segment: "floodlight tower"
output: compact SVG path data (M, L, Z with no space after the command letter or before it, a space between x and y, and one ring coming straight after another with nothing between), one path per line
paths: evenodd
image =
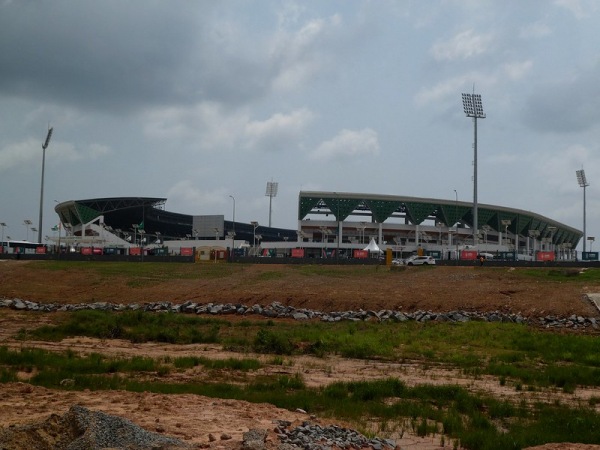
M48 130L46 140L42 145L43 155L42 165L41 180L41 189L40 198L39 215L38 238L37 242L40 243L42 242L42 236L43 208L44 181L45 161L45 152L50 142L51 136L52 138L53 129L51 126Z
M590 186L587 181L585 173L583 169L576 171L577 181L578 179L579 186L583 188L583 247L583 252L586 253L586 187Z
M478 203L477 196L478 190L477 157L477 119L482 119L486 117L483 111L482 104L481 95L472 93L473 94L463 93L462 96L464 111L467 117L472 117L474 126L474 142L473 146L474 152L473 166L474 166L473 184L474 188L473 201L473 235L474 245L477 245L478 233Z
M267 183L265 196L267 196L270 198L269 205L269 224L268 222L269 227L271 227L272 199L277 196L278 188L278 182L274 182L272 181Z

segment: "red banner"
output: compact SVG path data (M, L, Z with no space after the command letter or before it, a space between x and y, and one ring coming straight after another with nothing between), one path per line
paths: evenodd
M141 247L132 247L130 248L129 249L129 255L136 256L140 256L141 254Z
M81 254L84 255L91 255L92 253L92 248L90 247L82 247L80 250Z
M39 246L37 247L36 248L36 254L45 254L46 252L46 247L44 246Z
M193 256L193 248L190 247L180 248L180 255L183 256Z
M295 258L302 258L305 256L305 252L304 249L300 249L294 248L295 249L291 249L291 256Z
M476 260L477 258L478 252L475 250L462 250L460 253L460 259L463 260Z
M555 259L555 253L553 252L547 252L538 251L536 257L537 261L554 261Z
M359 259L369 258L368 257L368 251L366 250L354 250L353 253L353 257Z

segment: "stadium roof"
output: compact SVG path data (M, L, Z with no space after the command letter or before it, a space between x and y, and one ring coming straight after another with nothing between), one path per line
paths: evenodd
M472 227L473 221L473 203L452 200L358 193L301 191L299 195L298 212L298 221L311 214L330 214L340 221L344 221L350 216L370 216L374 222L381 223L392 217L402 217L417 226L427 220L434 220L449 227L462 223ZM533 212L518 209L479 203L478 208L478 223L480 228L487 226L496 231L504 231L505 227L502 221L510 221L508 229L511 233L526 236L532 231L538 231L540 237L551 235L554 244L569 243L574 249L583 235L581 231Z
M56 205L55 210L59 217L62 223L69 224L74 226L89 222L100 216L108 213L130 209L151 208L162 208L166 202L166 198L127 197L116 197L114 198L101 198L70 201L60 203Z

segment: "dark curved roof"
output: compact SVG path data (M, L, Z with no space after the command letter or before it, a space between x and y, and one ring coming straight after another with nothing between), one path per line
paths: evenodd
M100 216L104 216L104 223L115 230L131 231L133 224L142 224L145 232L151 234L160 233L164 239L184 239L193 234L193 216L184 214L167 211L164 209L166 198L130 197L115 197L65 201L55 206L55 210L63 224L75 226L90 222ZM252 242L254 236L259 235L266 241L282 241L296 238L296 230L259 226L255 230L252 225L238 222L224 221L223 236L230 231L235 231L237 240L245 240Z
M103 198L80 200L62 202L55 206L55 211L59 216L62 223L74 225L79 225L83 223L87 223L101 215L108 213L130 209L149 208L158 208L165 205L166 199L162 198L132 197L115 197L113 198Z
M434 220L450 227L457 223L464 223L472 227L473 221L473 203L439 199L357 193L301 191L299 195L298 220L303 220L308 214L331 214L341 221L352 215L370 215L377 224L384 222L391 217L406 217L410 223L417 225L427 220ZM478 204L478 226L481 228L486 225L497 231L504 231L503 220L511 220L508 229L511 233L526 236L532 231L538 231L540 236L551 235L554 244L570 243L573 249L583 236L582 232L569 226L535 213L518 209L486 204Z

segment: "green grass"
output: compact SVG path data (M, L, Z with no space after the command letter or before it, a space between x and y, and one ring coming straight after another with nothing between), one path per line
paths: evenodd
M114 389L168 394L185 393L260 403L270 403L276 406L289 409L301 408L312 414L344 420L360 425L375 420L385 423L388 429L409 419L414 432L422 436L444 434L468 449L512 449L552 442L567 442L596 443L600 441L600 415L593 410L593 405L574 408L558 404L515 405L507 401L468 392L465 388L453 385L418 385L411 388L395 377L372 381L338 382L319 388L308 388L300 374L286 375L257 376L245 384L233 384L221 381L231 377L226 373L212 381L177 383L160 381L160 376L168 373L170 362L163 359L136 358L122 359L97 355L80 356L71 352L55 353L37 349L10 350L0 346L0 382L18 381L17 370L35 372L29 383L56 389L101 390ZM181 369L197 363L225 371L256 370L261 366L251 360L222 362L177 358L172 362ZM74 384L63 386L61 381L68 378L74 380ZM146 377L147 373L156 373L159 377Z
M48 325L30 330L23 330L16 336L22 340L32 339L57 341L67 337L86 336L104 339L119 338L137 342L163 342L176 344L209 343L221 344L228 350L278 355L311 354L320 357L335 354L348 358L377 359L391 361L414 360L449 365L474 376L486 374L502 377L506 381L515 382L534 387L558 387L568 392L580 385L600 386L600 340L595 336L571 334L558 334L534 329L523 325L479 322L422 324L413 322L395 323L348 322L331 324L313 322L283 323L245 320L237 323L215 318L181 314L160 314L135 311L117 313L88 310L68 314L55 325Z
M546 281L571 282L581 282L588 283L593 282L600 283L600 269L596 268L587 268L583 270L580 268L562 268L522 268L512 272L513 276L535 278Z
M27 266L31 270L66 271L76 272L84 277L98 277L102 279L124 278L129 287L140 287L178 279L210 279L225 278L237 274L243 270L243 266L228 264L219 264L215 265L201 264L179 263L167 262L169 263L156 262L145 264L134 264L127 262L112 262L90 261L86 262L60 261L36 261Z

